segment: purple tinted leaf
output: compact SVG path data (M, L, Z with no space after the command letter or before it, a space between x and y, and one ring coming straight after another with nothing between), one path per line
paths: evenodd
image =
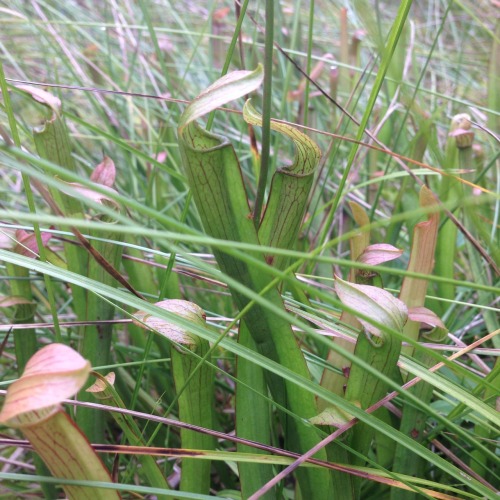
M96 166L89 179L94 182L108 187L112 187L115 181L116 174L116 170L114 162L109 157L105 156L101 163Z
M377 287L366 285L359 285L344 281L337 277L335 281L335 289L342 303L354 310L359 312L372 319L376 322L401 332L407 320L408 312L406 305L400 300L391 295L389 292ZM356 317L369 333L377 336L381 336L382 332L369 321L360 317Z
M31 258L37 258L39 253L38 245L36 239L35 233L29 233L24 230L17 230L16 233L16 237L17 243L14 249L15 252L21 255ZM47 232L41 232L41 238L44 248L52 237L52 234Z
M402 255L403 251L389 244L372 244L374 245L369 245L358 259L358 262L370 265L376 265L393 260L397 258Z
M408 318L413 321L420 323L420 330L426 330L424 336L429 339L435 341L440 341L447 337L448 330L440 318L432 311L424 307L411 307L408 311Z

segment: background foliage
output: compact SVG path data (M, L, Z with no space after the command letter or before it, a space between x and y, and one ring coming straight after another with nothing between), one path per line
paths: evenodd
M149 415L179 418L179 388L173 381L170 344L126 320L144 305L83 252L71 252L74 226L113 263L137 292L149 302L181 298L196 303L207 313L208 325L197 330L212 346L222 332L225 339L212 351L212 401L215 406L213 429L231 435L235 427L236 355L270 371L278 369L267 358L236 345L238 309L227 288L228 277L219 271L213 256L215 247L242 257L264 253L247 243L216 242L206 235L185 177L176 130L186 104L221 76L223 69L252 69L270 59L273 70L268 102L260 91L251 96L253 105L276 119L302 126L323 152L301 229L288 263L297 262L298 283L289 277L281 288L293 327L311 372L311 389L318 395L332 336L352 336L333 286L334 275L347 279L353 266L348 243L359 223L349 203L356 202L369 216L371 243L388 243L402 250L401 258L383 264L379 273L384 288L397 295L407 272L414 226L426 218L418 203L419 186L424 182L454 215L460 227L448 221L442 207L434 270L427 291L426 305L441 318L450 334L436 342L420 338L428 350L403 351L405 368L414 374L443 360L447 365L436 374L428 374L428 396L418 395L425 410L422 445L437 457L418 468L422 497L433 497L439 484L454 498L492 498L498 483L498 425L490 419L498 400L498 326L499 116L500 32L496 2L426 0L412 5L398 42L389 36L399 13L408 2L351 1L276 1L272 55L265 34L265 2L250 2L238 35L239 4L230 2L110 1L0 1L0 54L12 102L3 101L0 111L0 262L1 328L0 389L6 390L34 349L57 340L81 350L99 372L116 371L116 388L126 408ZM242 99L215 113L211 130L229 138L239 159L250 204L257 198L260 154L267 132L248 127L241 116ZM62 181L88 184L93 169L108 156L115 164L118 211L108 199L104 206L80 193L77 207L65 210L66 221L48 205L36 183L28 190L29 177L60 194ZM79 410L79 418L91 441L179 448L180 429L137 419L144 439L136 444L123 438L123 426L108 415L97 430L94 410ZM43 479L32 480L32 457L13 444L2 449L3 495L39 494ZM396 441L380 438L379 446L368 454L370 470L361 487L365 498L391 498L390 486L372 481L378 472L396 480L401 452ZM59 120L71 141L43 154L39 136L55 113L15 87L26 83L44 89L61 99ZM211 493L239 498L239 472L232 458L222 456L209 467ZM127 453L114 461L115 479L133 491L135 486L151 486L151 480L138 472L137 459ZM449 135L452 117L467 112L474 138L465 158ZM38 262L18 245L22 229L31 232L38 227L53 236ZM270 134L270 172L293 162L293 144L277 133ZM269 446L284 446L271 395L265 395L263 408L273 424ZM402 407L413 403L398 395L380 420L399 430ZM159 467L173 488L180 482L178 460L161 458ZM81 341L102 328L112 331L109 346ZM118 320L115 325L81 327L73 323L87 314L86 321ZM292 497L294 482L288 477L274 494ZM474 350L449 362L444 358L477 341ZM406 381L404 372L387 374L393 389ZM218 439L217 450L235 451L234 442ZM34 322L32 329L12 329L13 325ZM373 135L388 149L375 151ZM284 369L284 380L302 383ZM12 296L23 297L30 303L12 303ZM468 476L460 483L456 475L461 469ZM81 394L79 398L96 403L95 397ZM386 61L386 78L377 81ZM271 477L283 466L275 464Z

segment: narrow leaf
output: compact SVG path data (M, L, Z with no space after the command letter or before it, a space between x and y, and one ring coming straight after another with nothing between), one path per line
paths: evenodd
M105 404L109 406L114 406L120 408L126 408L126 406L120 397L114 386L115 378L115 372L110 372L104 376L100 374L94 373L97 378L96 382L85 391L91 393ZM148 452L150 449L147 445L144 435L139 426L131 415L114 412L110 412L117 425L120 427L129 443L135 447L140 447ZM162 471L152 455L148 453L146 454L140 454L137 459L141 466L139 473L144 474L149 484L157 488L171 489L168 482ZM158 494L158 499L162 500L169 497Z

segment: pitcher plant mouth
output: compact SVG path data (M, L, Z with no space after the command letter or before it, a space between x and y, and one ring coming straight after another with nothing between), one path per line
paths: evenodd
M33 448L54 476L61 479L112 482L109 472L82 432L62 409L62 402L76 394L86 382L91 370L90 363L74 350L63 344L53 343L42 348L30 358L21 377L9 386L4 404L0 413L0 423L19 429L30 442ZM92 495L100 499L117 499L121 498L116 490L62 484L64 491L71 498L80 498Z

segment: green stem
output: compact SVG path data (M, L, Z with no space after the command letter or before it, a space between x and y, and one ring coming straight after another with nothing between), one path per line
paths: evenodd
M17 125L12 106L5 77L3 66L0 60L0 87L4 101L5 110L7 114L13 141L16 147L21 148L21 140L17 129ZM56 341L60 341L61 334L57 312L54 290L51 279L48 275L44 275L44 283L46 287L54 328ZM22 180L28 206L30 213L35 214L36 210L33 194L30 182L29 176L22 172ZM39 224L34 221L33 226L40 258L43 262L47 260L46 255L45 248L43 244ZM23 363L19 366L19 357L18 362L19 369L23 369L26 361L35 352L36 348L30 351L30 341L26 341L26 345L19 346L18 350L22 352ZM25 276L24 271L20 271L19 277ZM15 277L17 266L12 268ZM25 333L22 338L30 336ZM16 333L13 337L16 338ZM25 311L21 313L24 315Z
M13 334L19 376L21 375L27 362L37 350L37 341L35 329L29 329L20 332L18 331ZM33 298L29 276L29 270L18 265L6 264L9 275L17 279L12 280L11 288L12 294L22 297L33 303ZM0 87L14 143L20 149L21 143L6 81L2 62L0 60ZM49 275L43 274L50 306L56 339L56 341L60 340L61 335L56 307L56 303L52 281ZM17 306L14 322L19 323L33 323L34 319L35 307L31 304ZM22 172L22 180L30 213L36 214L35 205L29 177ZM41 260L46 261L46 255L41 236L39 224L35 222L33 225L39 253ZM35 454L34 461L36 470L39 475L46 476L51 474L43 461ZM57 488L53 484L42 482L42 490L47 498L57 497Z
M424 432L427 420L427 413L411 404L406 404L403 409L403 413L400 425L400 432L412 438L418 442L423 443L425 438ZM425 477L425 469L427 462L421 457L417 456L404 447L398 444L394 452L393 471L418 477ZM421 382L408 390L424 404L429 404L431 400L434 387L430 384ZM391 489L390 500L415 500L420 497L416 492L401 490ZM414 356L415 360L430 368L434 363L434 359L424 352L418 351Z
M445 216L438 237L436 251L436 260L435 271L438 276L450 279L451 281L454 277L454 271L458 230L454 222ZM454 202L458 204L463 197L463 189L458 179L451 175L446 175L441 178L440 195L440 199L443 203L448 202ZM458 151L454 137L448 137L445 150L445 155L443 165L443 169L449 173L458 167L459 158ZM437 297L451 301L455 299L455 287L452 283L446 282L437 283ZM437 302L436 306L440 316L443 316L448 307L446 303ZM450 132L452 132L459 126L457 121L458 115L451 120Z
M314 0L310 0L309 16L308 39L307 66L306 70L308 75L311 73L312 59L313 34L314 24L314 10L315 4ZM310 83L309 79L306 79L306 84L304 92L304 99L303 104L304 108L303 113L303 124L306 125L308 124L309 98L309 93Z
M208 428L213 428L212 410L213 400L213 381L214 377L212 368L206 363L199 367L200 359L185 352L181 352L174 346L171 350L171 360L174 379L177 389L182 391L178 398L179 410L179 419L184 422ZM210 486L210 476L211 462L206 460L188 459L184 458L182 464L181 485L179 489L193 493L209 494ZM214 450L214 441L212 436L181 428L181 446L187 450L193 449ZM202 358L210 349L208 341L199 339L195 353Z
M368 338L369 334L364 332L359 334L354 353L357 358L367 362L370 366L386 376L392 376L398 360L401 348L401 342L385 332L381 338L374 337ZM360 366L352 363L345 396L347 400L360 405L361 409L366 409L386 395L388 386L385 382L373 376ZM376 429L367 424L360 422L348 436L348 441L352 448L364 457L367 457ZM357 479L353 480L354 498L360 498L361 481ZM353 454L352 463L356 465L364 465L365 460Z
M95 326L86 326L79 348L81 355L92 362L92 366L97 367L109 365L113 330L113 324L103 324ZM77 422L91 442L104 442L104 435L105 421L102 414L98 417L92 408L80 408L77 414ZM105 299L94 293L86 291L85 316L86 320L108 320L113 318L115 310L113 302ZM117 235L113 235L101 230L97 234L102 240L94 240L93 247L114 267L119 266L123 247L104 240ZM116 286L116 281L110 275L94 258L90 258L84 275L98 282ZM81 392L80 398L85 401L93 402L93 396L86 392ZM108 220L102 224L112 224L112 220Z
M270 435L271 424L269 402L262 396L267 394L267 385L263 368L242 357L238 357L237 365L236 414L236 431L238 437L249 439L264 444L271 444ZM247 498L264 484L271 480L274 475L272 466L263 464L242 463L238 465L240 476L242 498ZM256 346L245 322L240 324L238 343L256 351ZM238 443L237 452L266 453L261 450L257 450ZM266 500L276 499L277 494L276 489L273 489L262 497Z
M365 132L368 122L371 117L378 95L383 84L400 37L412 3L412 0L406 0L401 2L397 15L390 32L388 41L384 51L379 69L362 118L360 122L356 136L356 140L361 141ZM324 229L321 235L321 241L326 245L328 238L328 234L334 217L341 198L344 194L344 189L360 144L354 144L349 153L346 169L345 168L327 218L324 223Z
M240 13L227 51L227 55L221 72L221 77L227 74L234 52L235 47L241 32L241 28L244 20L248 5L249 0L245 0L240 7ZM213 124L214 119L215 115L215 110L208 115L206 130L210 131Z
M141 465L140 473L146 477L150 486L169 490L170 487L160 468L156 462L153 456L141 454L137 456L137 460ZM115 412L110 412L113 418L125 435L131 446L147 446L141 430L131 415ZM115 388L104 377L97 375L99 380L104 387L100 391L91 391L99 400L103 400L104 404L122 409L126 407ZM170 497L162 495L158 495L159 499L165 500Z
M31 287L31 283L28 269L23 267L7 263L6 265L8 275L12 277L11 282L11 294L26 299L30 303L17 305L15 313L14 323L33 323L35 309ZM18 331L14 330L14 340L18 372L21 376L27 362L37 349L37 341L35 329L29 329Z
M271 117L272 89L273 56L274 38L274 0L266 0L266 26L265 49L263 95L262 139L261 162L257 193L254 206L253 216L255 227L259 226L267 183L270 159L270 144L271 130L270 121Z

